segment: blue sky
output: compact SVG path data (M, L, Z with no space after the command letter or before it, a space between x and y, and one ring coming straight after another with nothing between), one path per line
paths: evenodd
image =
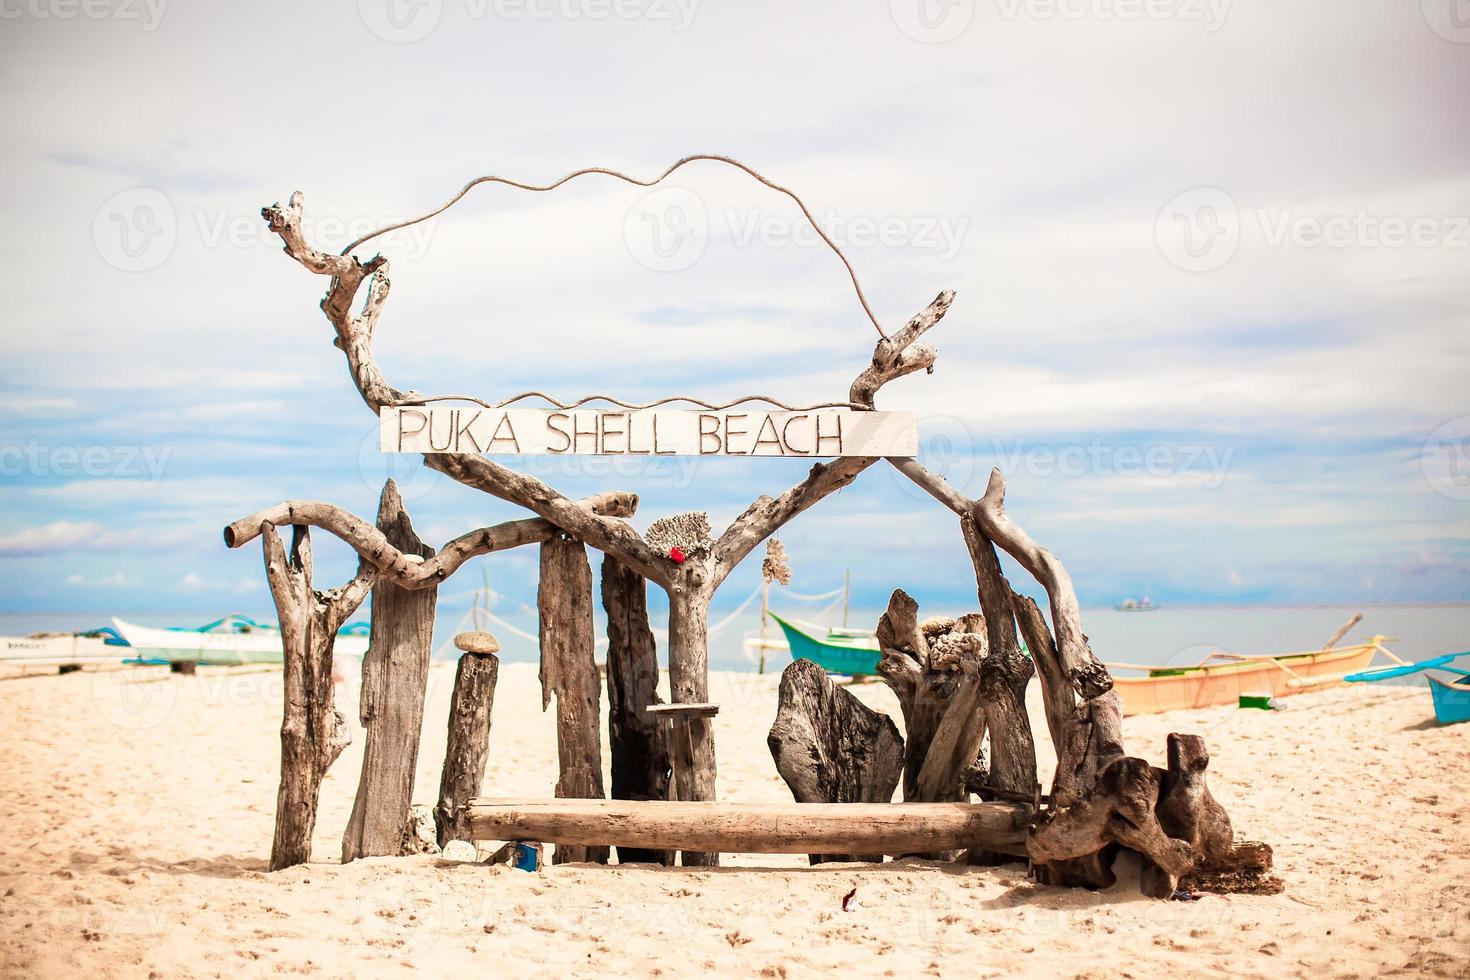
M376 450L375 421L356 396L317 304L325 285L283 256L257 216L261 206L304 190L310 232L336 249L361 230L430 209L480 173L541 182L594 163L648 176L690 152L730 153L799 192L852 259L879 320L894 328L948 287L959 297L935 332L937 371L886 387L879 406L919 411L926 461L975 495L993 464L1007 471L1011 514L1067 563L1087 604L1146 594L1170 603L1470 600L1470 308L1470 38L1447 5L1359 1L1160 3L1151 17L1114 3L951 2L908 0L791 4L640 0L513 4L446 0L224 5L157 1L64 19L61 4L33 3L0 25L3 236L0 409L0 610L269 608L258 551L224 549L220 526L285 497L325 498L369 515L385 475L398 475L422 534L435 543L517 511ZM721 398L762 391L796 403L841 399L875 338L834 256L811 245L790 201L711 163L684 169L660 195L590 177L550 196L482 187L446 215L386 240L395 280L375 350L397 387L499 398L526 389L651 399L678 392ZM962 602L974 585L954 519L881 465L782 532L804 592L827 591L853 568L859 602L876 602L898 585L929 601ZM716 525L802 476L797 463L706 458L641 471L587 459L533 471L571 495L617 486L642 493L639 527L662 513L707 508ZM493 558L496 589L518 602L534 595L534 552ZM689 220L695 251L663 258L646 236ZM351 559L325 546L320 585L346 577ZM724 598L743 598L758 572L751 561Z

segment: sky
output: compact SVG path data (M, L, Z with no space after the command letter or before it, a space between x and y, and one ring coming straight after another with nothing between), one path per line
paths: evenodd
M1142 596L1177 604L1470 600L1470 6L1460 0L853 0L795 3L701 0L344 0L232 4L155 0L0 0L0 201L8 230L0 244L0 610L268 610L260 552L224 548L221 526L285 498L325 499L370 516L385 477L397 478L422 536L432 543L525 513L425 471L415 456L384 456L318 306L325 284L283 255L258 211L302 190L309 235L335 251L363 232L434 208L479 174L542 182L594 164L649 178L689 153L730 154L798 193L852 261L878 321L892 331L947 288L958 296L933 332L936 369L886 386L878 407L919 412L922 460L974 497L994 465L1006 472L1010 515L1067 564L1085 605ZM842 399L877 339L842 269L787 199L726 166L701 162L652 191L593 176L548 195L481 186L444 215L374 242L393 263L393 291L377 330L377 361L397 388L498 399L527 389L650 400L678 393L723 400L757 392L800 404ZM975 584L955 519L882 463L781 531L801 591L826 592L852 569L856 603L878 604L897 586L927 601L966 602ZM805 474L796 460L510 460L573 496L615 487L640 493L639 529L662 514L705 509L719 529L758 495L778 493ZM524 548L487 560L494 587L513 602L534 602L536 553ZM352 556L320 543L319 586L347 579ZM738 602L758 580L758 551L716 601Z

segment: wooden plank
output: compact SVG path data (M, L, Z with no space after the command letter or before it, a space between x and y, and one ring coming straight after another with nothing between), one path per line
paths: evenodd
M645 706L645 711L651 714L664 716L681 717L693 717L697 718L712 717L719 713L719 705L711 703L658 703Z
M390 406L380 409L380 448L387 453L468 453L530 455L709 455L793 457L914 457L918 449L917 415L911 412L857 411L840 407L799 411L769 411L746 407L719 411L578 409L565 411L491 408L437 404L416 406Z
M478 800L471 801L468 809L471 834L475 840L517 840L588 845L618 845L705 852L782 853L902 854L975 848L1025 856L1025 830L1032 808L1018 803L820 804L594 800Z

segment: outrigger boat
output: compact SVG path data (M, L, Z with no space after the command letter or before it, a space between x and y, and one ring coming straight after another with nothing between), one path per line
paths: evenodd
M192 663L208 665L278 664L283 661L283 645L278 627L257 623L248 617L234 614L195 629L146 627L114 618L114 626L134 649L134 663ZM360 658L365 654L368 644L368 624L354 622L338 632L333 653Z
M836 627L819 627L812 624L795 624L770 611L769 616L779 625L785 635L792 660L807 658L830 673L862 677L874 675L881 654L874 631Z
M1216 652L1195 665L1185 667L1106 663L1109 670L1143 671L1146 677L1114 677L1114 688L1122 698L1125 716L1238 703L1241 695L1263 694L1280 697L1343 683L1349 675L1367 668L1375 655L1381 653L1398 663L1404 663L1382 646L1385 636L1374 636L1366 643L1340 648L1328 646L1316 651L1270 655L1249 656Z
M1470 656L1470 651L1460 653L1443 655L1423 661L1408 663L1400 661L1395 665L1351 674L1344 679L1349 682L1375 682L1402 677L1437 669L1456 676L1454 680L1445 680L1427 673L1436 718L1442 725L1470 721L1470 671L1449 665L1457 659Z

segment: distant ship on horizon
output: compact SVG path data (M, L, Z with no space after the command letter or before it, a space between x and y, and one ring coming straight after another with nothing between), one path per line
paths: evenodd
M1117 611L1154 611L1161 607L1151 602L1149 596L1144 596L1141 600L1137 600L1130 598L1126 598L1119 604L1114 607Z

